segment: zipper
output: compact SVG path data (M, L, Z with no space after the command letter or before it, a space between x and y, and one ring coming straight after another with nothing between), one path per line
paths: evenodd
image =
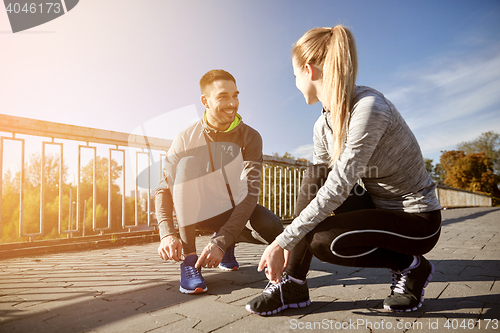
M223 161L222 151L221 150L220 157L220 161L221 169L228 193L233 209L236 206L234 200L230 186L228 180L227 175L224 168ZM205 131L203 131L208 148L212 170L212 172L215 172L215 168L214 164L212 151L210 143L211 143L210 138ZM216 131L215 135L217 136L218 134ZM218 140L214 140L215 143ZM216 154L217 156L217 150L216 152L215 156Z

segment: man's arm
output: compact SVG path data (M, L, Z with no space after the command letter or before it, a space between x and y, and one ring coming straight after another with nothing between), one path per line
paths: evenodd
M159 232L160 236L160 240L171 234L176 234L176 232L173 221L173 201L171 193L169 188L167 186L164 178L160 183L160 184L155 193L155 207L156 215L158 222Z
M169 188L167 188L165 178L160 183L160 185L155 194L155 207L160 237L160 244L158 248L158 252L161 258L165 260L172 259L176 261L180 261L182 253L182 245L177 237L175 228L173 222L173 202L171 193Z
M160 244L158 248L159 255L165 260L173 259L180 262L182 254L182 244L177 237L177 232L174 226L173 219L173 200L171 191L171 187L175 178L175 173L178 157L175 152L181 147L181 141L178 135L172 144L172 146L169 150L165 159L165 164L163 172L163 176L155 193L155 208L160 237Z

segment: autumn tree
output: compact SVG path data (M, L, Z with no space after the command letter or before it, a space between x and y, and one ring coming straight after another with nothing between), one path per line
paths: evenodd
M462 151L456 151L445 151L442 155L440 161L442 166L446 173L446 177L444 183L452 187L492 195L496 197L500 197L500 191L497 184L500 180L498 176L494 174L491 160L487 157L485 153L466 153Z
M500 175L500 135L492 131L482 133L479 137L471 141L461 143L457 146L457 150L462 151L466 153L484 153L490 160L493 166L493 170L495 174Z

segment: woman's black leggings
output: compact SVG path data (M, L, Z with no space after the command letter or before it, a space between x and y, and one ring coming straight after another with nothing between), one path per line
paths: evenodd
M285 271L291 276L305 280L313 255L325 262L344 266L361 267L386 268L397 270L401 270L409 266L413 259L413 255L421 255L430 251L436 244L440 234L441 215L440 210L422 213L408 213L401 211L381 209L376 209L369 194L360 186L356 184L347 200L335 211L335 215L328 217L302 239L291 251L288 265ZM297 201L295 214L298 215L316 195L317 190L322 186L328 174L328 169L326 165L313 165L306 170Z

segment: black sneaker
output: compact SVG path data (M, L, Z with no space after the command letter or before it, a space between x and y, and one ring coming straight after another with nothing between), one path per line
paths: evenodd
M431 262L430 262L422 256L418 256L418 261L416 266L408 268L402 271L391 271L393 278L393 283L391 287L391 293L384 301L384 309L397 312L408 312L416 310L421 307L424 300L424 289L431 280L434 273L434 267Z
M308 306L311 302L309 296L307 281L303 284L299 284L291 280L286 273L283 273L282 278L280 283L276 284L269 282L262 294L251 300L246 306L247 311L264 316L278 313L288 308L299 308Z

